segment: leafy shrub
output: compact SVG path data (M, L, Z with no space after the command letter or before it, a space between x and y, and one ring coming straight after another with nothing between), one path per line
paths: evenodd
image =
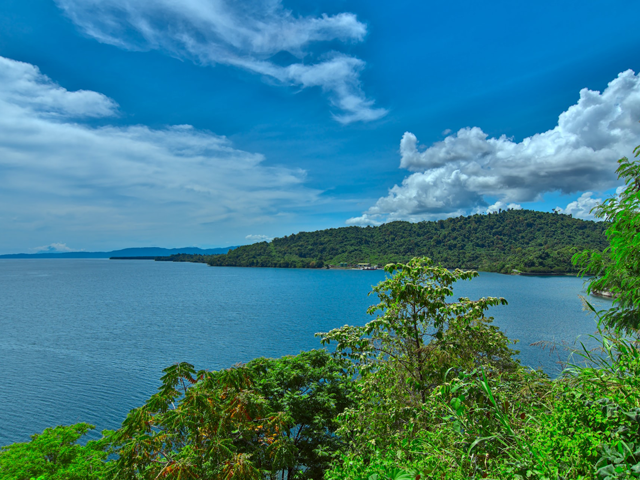
M16 443L0 448L0 480L85 480L106 478L106 441L90 441L84 446L77 443L94 426L84 423L80 423L72 426L60 426L46 429L40 434L33 435L30 442L22 443Z

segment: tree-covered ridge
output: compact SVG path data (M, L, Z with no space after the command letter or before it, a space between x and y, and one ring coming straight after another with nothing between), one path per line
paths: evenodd
M508 210L493 214L476 215L429 222L410 223L401 221L393 222L376 227L347 227L300 233L235 249L225 255L205 256L178 255L168 258L175 261L200 261L216 266L277 267L319 268L329 265L368 263L382 265L395 262L405 262L417 256L428 256L443 267L509 273L513 270L534 273L563 273L578 272L570 261L573 254L584 249L603 251L608 245L604 232L607 224L580 220L566 215L524 210Z

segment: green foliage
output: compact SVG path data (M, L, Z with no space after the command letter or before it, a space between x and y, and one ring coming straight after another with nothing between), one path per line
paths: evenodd
M143 406L130 412L120 429L112 436L118 456L114 471L117 478L127 479L144 478L221 478L225 476L250 479L259 478L260 463L251 461L251 453L241 447L249 445L256 449L264 446L278 448L276 437L286 421L280 416L267 412L265 401L251 390L251 382L248 372L242 368L235 368L220 372L195 371L191 365L183 363L165 369L161 388Z
M490 437L500 445L489 449L493 453L513 450L515 434L498 408L487 379L480 379L480 371L488 371L494 379L490 381L502 391L517 390L515 378L522 380L524 371L512 357L511 342L483 314L492 305L507 304L504 299L490 297L472 301L462 297L456 302L448 301L453 294L452 284L458 280L469 280L477 276L477 272L449 271L422 257L405 264L391 264L384 268L394 276L373 287L381 301L368 312L382 314L363 327L346 326L322 335L324 343L336 342L336 355L350 359L361 376L358 382L358 403L340 416L341 427L338 431L348 445L326 478L393 478L393 473L434 477L444 473L449 478L468 478L469 472L477 470L477 452L461 454L460 444L466 443L465 451L475 439ZM510 440L498 439L497 432L506 429ZM477 441L473 446L476 450L485 445ZM473 419L464 417L467 410L473 414ZM533 374L528 377L537 379L539 375ZM527 392L535 391L530 384Z
M540 274L578 273L578 268L571 263L571 255L586 248L601 252L608 244L603 232L607 225L573 218L567 215L546 213L527 210L508 210L493 214L468 216L430 222L411 223L398 221L375 227L348 227L301 233L237 248L224 255L204 256L181 255L168 258L173 260L201 262L216 266L315 268L343 263L353 265L363 262L374 264L405 263L414 257L427 256L446 268L458 268L507 273L514 270Z
M76 443L94 426L84 423L79 424L45 429L43 433L33 435L31 441L26 443L16 443L0 448L0 480L82 480L106 478L106 441L90 441L84 446Z
M329 480L370 478L373 474L383 478L392 478L389 472L396 471L426 478L459 479L478 478L525 479L602 479L640 478L640 353L636 344L603 331L603 353L584 352L591 365L573 367L557 380L551 381L542 373L523 369L505 374L478 369L453 375L433 390L421 405L412 407L398 398L404 393L392 381L393 370L380 373L386 378L376 383L387 385L382 391L367 390L364 383L374 384L371 377L362 382L362 397L356 408L347 410L341 417L342 426L339 432L348 444L325 477ZM383 398L381 411L375 411Z
M159 392L150 398L144 406L130 412L121 429L112 437L118 456L114 470L115 476L122 479L153 478L200 478L251 479L276 477L279 472L286 471L289 479L321 478L329 457L341 444L335 436L335 418L350 402L349 395L352 385L340 364L324 351L312 351L276 360L262 358L221 372L195 371L191 365L184 363L167 368Z
M429 258L417 258L405 264L388 264L384 271L394 275L373 288L372 293L376 293L381 303L370 308L368 314L382 313L363 327L345 326L322 335L323 344L336 343L336 352L344 358L349 358L361 373L368 373L382 363L389 362L413 389L419 392L423 400L428 392L441 381L445 373L452 368L468 370L480 365L499 366L505 368L513 366L506 336L490 326L491 320L483 315L490 306L508 303L502 298L490 297L472 301L467 298L459 298L458 302L448 302L448 297L453 295L452 284L458 280L468 280L478 276L477 272L459 270L451 271L433 264Z
M608 326L620 328L627 331L637 330L640 326L640 161L629 159L625 157L618 161L618 177L625 182L626 187L619 195L608 199L593 210L596 217L605 219L610 223L605 233L610 243L603 253L598 251L588 250L574 256L573 261L582 267L581 273L596 275L589 284L588 291L611 291L614 295L614 305L604 316L604 320ZM640 145L634 150L636 160L640 153Z
M524 432L533 447L544 460L541 464L550 472L549 477L614 479L621 478L640 478L640 353L637 343L614 332L600 329L597 338L602 346L596 351L589 351L582 347L582 352L577 352L581 361L566 369L563 376L551 384L550 397L555 401L547 407L546 415L536 415L536 421Z
M439 344L450 335L455 340L465 336L465 328L456 330L456 326L473 324L462 318L470 311L462 306L470 301L463 299L453 309L460 315L450 316L452 304L446 302L452 281L474 277L470 272L442 272L427 262L416 260L375 288L381 293L381 304L371 309L384 311L376 326L345 327L330 333L331 339L338 341L337 354L352 358L362 375L358 382L358 403L341 414L339 433L346 445L325 477L329 480L350 479L393 478L395 474L411 477L454 479L483 478L525 479L605 479L640 478L640 352L636 341L602 328L594 338L603 345L596 353L583 348L576 356L579 360L553 382L542 373L522 368L510 359L508 340L488 330L477 330L469 334L473 344L458 343L454 350L461 360L438 359ZM415 371L418 365L411 335L416 319L421 319L432 328L427 333L432 340L421 349L433 362L423 365L433 384L416 395L416 374L406 374L408 364ZM471 315L481 316L485 303L477 300L477 310ZM495 349L497 344L499 355L477 355L484 351ZM382 354L385 346L395 355ZM422 318L419 312L430 312ZM447 370L442 376L442 363Z
M281 432L289 446L287 464L277 466L286 470L288 479L321 479L333 455L342 447L341 438L335 434L338 426L337 417L344 409L353 405L354 385L345 368L345 363L334 358L324 350L314 350L294 356L289 356L278 359L259 358L248 363L246 367L255 379L254 388L266 401L272 411L281 412L291 419L288 430Z

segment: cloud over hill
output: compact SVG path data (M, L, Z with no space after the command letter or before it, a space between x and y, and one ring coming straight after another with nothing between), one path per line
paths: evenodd
M487 198L497 198L502 204L539 201L544 193L557 192L569 194L587 190L603 191L618 185L615 173L617 159L629 154L640 140L640 77L630 70L621 73L601 92L583 89L577 102L560 115L556 128L526 138L519 142L505 136L491 138L479 127L464 128L423 150L419 148L418 140L414 134L406 131L400 143L400 167L411 172L400 185L392 186L387 196L381 198L361 216L349 219L346 223L357 225L374 224L401 219L414 220L445 218L488 208ZM588 199L583 197L575 206L566 207L583 217Z

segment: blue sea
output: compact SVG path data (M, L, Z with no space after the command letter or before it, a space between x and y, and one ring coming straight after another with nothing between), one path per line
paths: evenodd
M259 356L278 357L321 346L314 334L347 324L363 325L370 319L365 310L377 300L368 294L372 286L385 278L384 271L369 271L240 268L135 260L75 259L0 260L0 445L29 440L29 436L55 425L88 422L97 426L97 430L118 428L129 410L141 405L158 387L162 369L182 360L194 364L197 369L222 369ZM584 295L583 280L575 277L528 277L481 273L479 278L456 285L455 295L474 299L483 296L503 296L510 305L493 308L489 313L510 338L519 340L520 361L533 368L542 368L553 376L559 373L559 360L567 359L564 351L551 352L529 344L541 341L571 344L577 340L587 341L596 328L594 317L585 311L579 295ZM589 298L599 308L608 308L610 301Z

